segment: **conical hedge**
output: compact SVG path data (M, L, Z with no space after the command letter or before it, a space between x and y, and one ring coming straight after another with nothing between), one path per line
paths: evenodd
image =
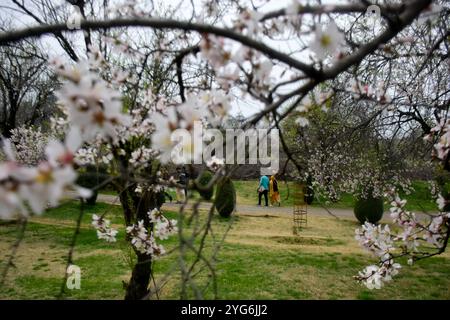
M219 180L216 190L215 206L220 216L224 217L228 217L232 214L235 209L236 205L236 191L232 181L229 177L224 177Z
M204 190L200 189L205 188L212 179L213 178L213 174L209 171L205 170L198 179L198 186L202 187L197 189L202 198L206 200L210 200L212 197L214 193L214 186L207 190Z
M362 225L367 221L374 224L381 220L384 211L383 204L383 198L375 198L371 196L365 199L357 199L354 208L354 212L355 216Z

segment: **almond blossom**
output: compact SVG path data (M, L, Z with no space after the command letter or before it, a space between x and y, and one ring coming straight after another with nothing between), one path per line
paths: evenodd
M54 139L51 139L45 149L46 156L49 162L52 166L63 165L70 165L74 163L75 154L80 147L82 143L81 137L81 133L78 127L72 127L68 133L66 137L65 144L62 144L58 141Z
M17 212L24 216L28 213L18 191L18 187L24 178L24 170L15 160L10 144L9 140L3 140L3 146L4 152L7 156L7 161L0 163L0 219L11 219Z
M234 23L234 28L238 30L240 32L249 36L253 36L258 33L259 29L259 21L263 14L259 12L252 10L243 10L239 15L237 19Z
M253 2L247 9L242 2L229 2L234 16L231 20L222 15L223 6L217 0L206 4L206 12L216 16L210 18L203 12L195 12L198 6L192 2L193 15L178 28L158 26L152 36L163 39L142 43L139 38L123 40L128 33L120 29L117 36L111 37L100 34L113 34L106 22L103 29L91 28L86 40L92 35L92 42L100 42L103 49L88 44L87 59L70 64L54 59L54 70L64 81L56 95L66 117L56 118L52 125L66 128L60 132L68 132L63 144L55 137L50 137L41 154L25 166L5 142L7 160L0 163L0 216L8 218L19 214L42 213L48 205L57 205L66 189L76 189L81 196L87 196L89 192L74 185L77 175L73 166L101 162L112 165L111 172L120 174L121 199L126 220L136 223L127 227L127 238L137 252L157 257L164 253L164 247L156 242L177 232L177 221L166 217L157 209L151 210L145 220L135 221L136 204L135 193L162 192L166 182L176 185L173 176L164 181L160 174L153 178L148 183L138 174L153 168L153 159L158 158L163 165L169 162L184 163L200 156L194 142L204 141L195 127L198 122L203 126L220 127L229 114L236 91L257 101L262 110L260 119L288 119L289 103L306 94L297 109L296 129L304 134L315 122L311 111L327 111L328 91L317 96L308 91L332 85L348 72L356 75L367 66L371 73L360 75L368 83L351 82L349 91L356 97L375 100L380 106L391 101L385 82L371 83L374 70L366 60L377 60L379 77L391 85L399 75L392 73L386 78L382 66L394 64L397 56L404 57L401 47L397 52L389 49L400 31L407 35L409 21L421 15L412 8L393 10L394 6L383 6L384 16L390 20L387 27L389 43L385 44L386 36L369 40L369 35L351 34L352 51L343 64L331 69L321 63L338 52L341 59L346 39L332 18L343 13L351 17L360 15L360 7L346 4L335 6L319 2L303 7L299 0L293 0L288 8L266 13L264 6ZM431 216L427 224L406 208L406 202L396 195L391 201L391 216L396 226L364 224L355 235L360 244L379 259L378 264L366 267L357 278L371 288L379 288L397 274L401 266L393 261L399 255L404 255L414 262L422 256L420 241L427 242L439 250L444 247L443 236L449 227L449 213L444 212ZM336 138L328 150L314 150L304 166L309 172L301 173L313 178L314 189L324 188L333 201L339 198L339 183L357 197L382 197L389 177L389 183L400 184L398 176L386 174L367 159L356 155L339 153L341 147L347 143ZM105 17L126 17L119 22L133 21L134 26L151 17L150 24L168 19L161 12L170 16L170 24L176 24L187 12L175 12L153 3L127 1L103 8ZM435 157L447 162L450 146L449 120L444 115L440 124L431 130L429 140L435 140ZM118 232L111 228L108 220L93 214L93 223L99 238L112 243ZM206 163L210 169L217 172L224 168L223 159L214 158ZM440 194L436 201L440 210L444 211L448 200ZM302 55L308 51L314 54L316 61L304 61ZM358 26L358 18L350 28L351 23L342 24L347 32ZM415 56L412 49L407 55L419 59L426 54L432 60L432 52ZM181 131L190 139L175 140L175 134ZM148 70L161 67L162 77ZM138 292L131 285L140 281L129 281L130 292ZM426 17L426 11L436 12L436 8L431 6L421 14ZM118 54L103 58L102 51ZM324 19L331 20L325 27L318 24ZM43 28L56 35L51 24ZM310 35L312 39L309 46L302 41ZM117 61L122 67L111 66L109 61ZM122 103L122 93L126 94L126 109ZM408 19L395 18L401 11ZM182 53L170 63L173 53ZM434 83L424 86L432 92ZM409 47L414 41L400 43ZM364 59L371 52L374 59ZM298 43L291 49L290 40ZM309 27L315 23L314 33ZM81 48L75 48L77 57ZM437 50L443 47L437 42Z
M212 35L204 35L200 43L200 47L202 55L204 56L213 67L217 69L221 68L226 65L231 61L231 48L226 47L224 38L219 37Z
M97 231L97 236L99 239L103 239L108 242L116 242L116 236L118 232L118 231L110 227L110 223L111 224L110 220L105 219L101 216L99 216L95 214L93 214L92 219L92 224Z
M77 175L72 165L73 163L74 154L80 143L78 132L74 128L74 131L69 132L64 143L54 140L49 141L45 151L47 157L41 161L35 166L25 166L18 163L13 150L11 144L8 140L3 140L3 146L4 152L7 157L7 161L0 164L0 188L5 191L2 201L1 217L7 219L18 213L24 216L28 215L27 204L33 213L40 214L46 209L47 205L54 206L58 205L60 199L63 197L65 190L70 189L77 191L81 197L85 198L90 196L90 191L76 185L75 182Z
M372 265L367 267L362 271L358 273L360 274L356 277L359 282L363 283L369 289L381 289L381 288L385 282L391 281L393 276L397 275L399 271L398 271L401 267L401 265L397 263L392 263L389 261L384 263L380 266Z
M447 116L443 116L440 121L435 127L431 128L430 133L423 137L425 140L432 141L433 137L437 137L437 141L434 145L434 149L433 152L434 156L441 160L445 160L448 155L450 148L450 119L447 118Z
M218 158L215 156L211 157L206 163L207 167L214 172L216 172L223 168L225 162L223 158Z
M37 164L37 163L45 158L45 147L48 143L48 140L52 137L47 133L43 132L40 128L37 128L25 126L22 126L11 130L10 142L15 146L15 156L19 163L28 165L32 166Z
M314 39L310 44L310 48L315 54L319 60L323 61L328 55L333 54L338 50L345 39L343 35L339 30L335 22L331 21L324 29L322 26L316 26L316 29Z
M394 251L393 241L390 229L388 225L385 225L383 229L381 225L376 226L368 222L366 222L361 229L356 229L355 232L356 233L355 238L360 244L362 246L373 253L381 259L386 260L390 259L391 255L391 251Z
M68 166L55 168L48 163L42 162L38 167L30 169L30 180L28 180L26 184L21 184L19 191L23 197L29 204L33 212L38 214L43 212L49 202L51 206L56 206L63 195L67 186L73 185L76 179L77 175L73 169L74 168Z
M164 114L159 112L155 112L150 115L150 120L153 124L155 128L155 132L151 135L152 148L160 152L159 157L162 162L166 163L170 160L171 154L174 144L172 140L172 134L178 127L177 114L173 106L166 109Z
M130 117L122 113L122 109L121 96L119 92L109 87L107 83L96 74L90 71L88 63L85 60L71 67L66 66L62 64L56 64L56 72L67 80L62 87L56 94L60 103L66 107L70 123L74 126L79 127L83 137L86 140L93 139L98 133L103 137L115 138L117 135L117 128L120 126L126 126L130 124Z
M148 233L147 229L144 226L144 221L140 220L137 225L128 226L126 229L127 234L131 237L131 243L135 249L141 253L153 256L154 257L158 257L165 254L165 250L163 246L157 244L154 237L153 232Z
M170 235L174 234L178 232L177 224L177 220L172 219L170 220L165 217L158 209L154 209L148 213L151 222L154 223L155 236L162 240L168 239Z
M136 168L149 166L151 164L151 160L156 157L157 152L153 149L144 147L141 147L132 152L130 161L128 162L131 164Z
M448 202L441 194L439 194L437 199L436 202L440 211L443 211L445 207Z
M309 125L309 121L306 116L309 111L314 107L314 99L312 99L308 96L307 96L302 99L302 100L299 105L299 106L296 107L296 111L300 113L300 115L295 121L295 123L301 127L305 127Z
M170 106L164 109L163 112L154 112L150 114L149 119L154 126L154 131L151 137L152 148L156 151L159 151L159 158L162 163L167 163L170 161L181 164L196 161L202 157L202 148L198 146L203 144L202 130L203 126L203 120L210 121L215 124L221 123L226 116L229 107L228 100L221 94L212 93L210 94L205 94L200 97L190 95L184 103L176 106Z
M355 231L356 235L355 238L359 241L360 245L371 252L379 258L379 266L367 266L355 279L363 283L370 289L376 288L377 289L381 288L383 282L390 281L398 272L401 267L398 263L394 263L394 258L398 256L408 256L407 264L411 265L417 260L427 256L434 255L425 249L421 251L419 245L419 240L423 239L435 247L439 252L445 244L444 239L445 235L448 231L448 222L450 218L450 213L441 213L436 215L430 216L428 222L418 219L414 213L410 212L405 209L406 201L401 199L396 192L393 190L385 195L392 198L391 203L391 216L393 220L400 228L400 230L392 233L389 226L373 225L367 222L359 229ZM437 203L442 204L443 200L438 198Z

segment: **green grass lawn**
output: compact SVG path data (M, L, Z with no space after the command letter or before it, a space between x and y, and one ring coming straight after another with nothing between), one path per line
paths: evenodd
M353 238L357 224L350 220L310 216L308 225L299 236L292 235L292 221L290 216L276 215L257 216L241 215L234 217L232 227L218 256L216 266L219 298L224 299L450 299L450 257L448 253L419 262L412 267L405 266L398 277L381 290L370 291L351 278L366 265L374 263L374 259L360 248ZM33 218L27 227L25 237L16 256L15 267L10 269L5 286L0 289L0 299L53 299L59 293L64 273L67 253L79 210L78 202L70 201L57 208L49 210L41 217ZM69 291L64 298L75 299L122 299L124 295L123 282L129 280L131 252L124 240L124 230L120 207L101 203L87 209L74 253L74 263L82 269L81 289ZM155 262L155 276L157 283L169 270L174 269L160 293L162 299L177 299L180 295L179 251L175 251ZM107 243L97 239L95 231L90 225L92 213L100 214L108 212L108 217L119 230L118 243ZM0 229L0 267L3 267L11 246L17 235L17 227L13 224L1 224ZM218 237L226 230L230 222L216 216L213 220L213 230ZM167 249L174 248L178 240L176 236L163 242ZM207 274L203 271L195 281L199 287L207 281ZM212 240L207 238L205 254L211 254ZM210 286L204 293L205 298L212 298L212 290ZM177 217L176 213L168 212L169 217ZM186 226L186 232L192 231L192 226Z

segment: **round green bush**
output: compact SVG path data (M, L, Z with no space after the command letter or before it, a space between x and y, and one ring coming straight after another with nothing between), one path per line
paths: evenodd
M311 176L309 176L307 177L306 186L306 190L304 198L304 201L309 205L311 205L313 203L314 197L314 191L312 185L312 180Z
M225 217L229 217L235 209L236 203L236 191L234 185L229 177L224 177L219 180L216 190L215 206L220 216Z
M362 225L367 221L374 224L381 220L384 211L383 202L383 198L375 198L371 196L365 199L357 199L354 208L354 212L355 216Z
M209 171L205 170L201 175L196 182L201 187L206 187L213 177L213 174ZM203 190L199 188L197 189L202 198L206 200L210 200L212 197L214 193L214 186L211 187L211 188L207 190Z

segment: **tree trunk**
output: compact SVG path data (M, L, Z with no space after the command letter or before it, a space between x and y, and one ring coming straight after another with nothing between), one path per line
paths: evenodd
M139 300L144 298L149 292L148 288L150 282L152 263L151 256L145 254L137 253L138 260L136 264L133 269L132 275L126 291L125 300Z
M137 262L133 269L131 278L127 286L126 291L125 300L134 300L143 299L149 292L148 286L149 287L152 271L152 259L151 255L143 254L139 252L135 251L137 256ZM150 191L146 191L141 197L133 197L132 201L136 214L136 222L143 220L144 224L148 231L151 226L148 214L149 211L156 207L157 204L156 199L156 194Z
M4 131L2 133L4 137L9 138L11 137L11 130L16 128L16 120L17 112L19 107L18 103L13 94L11 94L9 99L10 99L10 112L5 122L5 125L2 131Z

